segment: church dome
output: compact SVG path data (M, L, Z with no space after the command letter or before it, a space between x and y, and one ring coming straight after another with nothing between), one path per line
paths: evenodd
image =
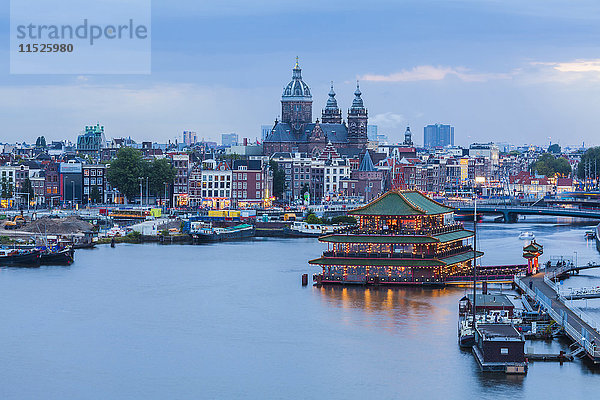
M309 86L302 80L301 69L298 63L298 59L296 59L296 63L293 72L292 80L284 89L282 97L282 100L311 100L312 97Z

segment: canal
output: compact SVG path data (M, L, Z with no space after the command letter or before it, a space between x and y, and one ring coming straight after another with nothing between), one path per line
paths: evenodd
M465 292L464 288L427 289L417 288L330 288L300 287L300 274L318 272L306 262L320 255L324 247L314 239L257 239L253 241L204 245L117 245L77 251L75 263L68 267L44 267L37 269L0 268L0 366L2 399L100 399L299 398L361 398L365 399L416 398L470 399L475 398L511 399L588 398L596 397L600 374L579 360L570 364L532 362L527 376L481 375L471 354L460 350L456 342L457 301ZM543 261L555 255L577 256L579 264L600 260L594 242L584 240L584 232L592 227L563 220L530 221L514 224L479 224L481 250L485 251L484 265L522 263L520 231L533 231L545 250ZM565 287L600 285L600 271L591 271L566 281ZM556 341L527 343L539 353L565 348L567 344ZM589 300L588 311L600 316L600 300Z

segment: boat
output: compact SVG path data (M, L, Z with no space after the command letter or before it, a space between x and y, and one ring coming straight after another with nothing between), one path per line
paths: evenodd
M528 231L524 231L519 235L519 239L522 240L531 240L535 239L535 234L534 236L533 232Z
M41 253L37 250L33 249L0 249L0 266L17 266L36 267L40 265L40 257Z
M285 236L296 237L318 237L335 233L343 229L345 226L338 225L310 224L306 222L294 221L290 227L284 227L284 232Z
M40 264L45 265L70 265L74 260L74 251L73 247L59 248L44 248L40 249Z
M599 223L596 227L595 232L595 236L596 246L599 252L600 250L600 225Z
M224 228L217 227L213 227L212 224L207 224L199 222L191 224L190 234L195 242L209 242L222 241L246 239L254 236L255 232L254 226L249 224L241 224L236 226Z
M595 231L586 231L585 234L585 239L588 240L594 239L596 236Z

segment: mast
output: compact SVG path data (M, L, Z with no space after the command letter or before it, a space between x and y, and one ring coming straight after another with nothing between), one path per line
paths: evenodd
M476 288L477 280L476 276L477 272L476 260L477 238L477 217L476 210L477 212L476 197L474 200L474 229L473 252L473 284L473 328L475 331L476 325Z

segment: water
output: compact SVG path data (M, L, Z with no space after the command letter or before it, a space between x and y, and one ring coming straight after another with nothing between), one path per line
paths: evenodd
M465 292L463 288L429 289L413 288L379 289L300 287L300 274L317 272L306 260L318 257L324 246L313 239L259 239L254 241L197 246L124 245L77 251L75 263L68 267L43 267L39 269L0 269L0 377L0 399L99 399L300 398L426 398L465 399L476 398L512 399L593 398L597 393L600 375L580 361L568 364L533 362L526 377L481 374L471 354L460 350L456 343L457 301ZM600 260L593 242L586 242L582 236L591 226L530 221L518 224L480 224L480 246L486 253L483 264L522 263L519 231L532 230L545 248L544 260L551 255L571 255L577 250L579 263ZM600 271L592 270L564 284L587 286L600 283ZM557 342L526 344L540 351L557 351L568 344ZM600 300L589 301L588 311L600 314Z

